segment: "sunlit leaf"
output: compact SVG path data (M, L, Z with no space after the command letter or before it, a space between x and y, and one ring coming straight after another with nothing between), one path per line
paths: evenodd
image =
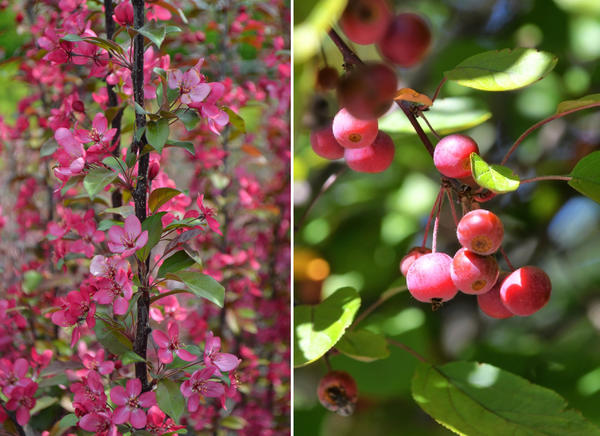
M519 178L510 168L499 165L489 165L476 153L471 153L470 157L471 163L471 169L473 177L478 185L491 191L497 193L505 193L513 191L519 188L520 182Z
M394 100L407 101L417 103L424 105L428 107L433 105L432 100L426 95L420 93L410 88L400 88L396 93Z
M88 194L92 199L99 193L107 186L114 181L117 177L117 173L116 173L110 169L101 167L97 167L90 169L88 173L84 178L83 184L85 189Z
M168 138L169 134L169 123L167 119L162 118L157 121L149 121L146 126L146 137L150 145L160 154Z
M563 113L573 109L584 107L593 104L598 104L600 107L600 93L598 94L593 94L582 97L576 100L572 100L564 101L559 104L557 108L557 114Z
M388 347L387 342L384 336L367 330L356 330L346 332L336 345L336 349L350 357L360 361L369 362L388 357L390 353Z
M167 202L181 193L182 192L178 190L173 188L165 187L161 187L163 188L158 188L152 191L149 197L148 202L148 207L153 214L159 208Z
M570 175L573 178L567 183L572 187L584 195L599 203L600 203L600 151L596 151L587 155L576 164Z
M198 296L206 299L212 302L218 306L223 308L225 290L223 286L210 276L200 272L192 271L181 271L175 274L171 273L166 274L166 278L184 283L188 289Z

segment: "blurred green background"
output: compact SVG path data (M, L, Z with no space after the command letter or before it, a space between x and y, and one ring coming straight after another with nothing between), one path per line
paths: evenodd
M479 312L475 298L460 294L437 312L411 298L407 291L393 298L360 325L408 344L434 362L472 359L501 367L558 392L591 421L600 424L600 205L578 194L565 183L553 181L523 185L517 192L497 197L484 205L500 216L505 226L505 249L515 267L531 264L544 268L554 282L550 303L535 316L496 321ZM296 230L295 237L295 304L316 303L340 287L351 286L360 291L363 310L388 288L405 285L397 265L409 248L420 243L424 226L439 186L439 177L426 151L415 135L403 132L393 117L381 123L394 139L397 148L394 164L384 173L372 175L345 171L303 219L307 206L327 178L346 166L342 161L328 162L312 152L308 138L315 112L326 100L331 117L339 110L334 94L315 91L315 72L326 63L341 70L342 59L331 42L317 33L333 23L346 2L340 0L295 2L296 36L302 35L302 50L295 46L295 115L294 186ZM520 46L537 48L554 53L560 58L554 72L533 86L512 92L486 93L446 83L440 96L460 98L448 101L447 117L465 116L463 132L475 138L486 161L497 164L516 138L531 125L555 112L558 102L600 92L600 2L596 0L483 0L409 1L389 0L396 12L411 11L422 13L432 26L433 46L424 63L412 69L397 69L401 87L409 87L431 96L445 72L467 57L488 50ZM350 372L357 380L360 398L356 414L345 419L327 411L316 401L317 382L328 371L323 361L295 370L295 435L434 435L451 434L422 412L410 396L410 381L417 361L403 350L393 349L389 358L372 363L361 363L339 354L330 358L333 368ZM531 135L506 164L523 178L553 174L568 174L578 160L600 146L600 111L589 111L553 121ZM439 249L453 255L458 248L454 227L446 205L440 224ZM374 46L351 45L364 60L380 59ZM486 118L490 112L492 117L475 127L468 127Z

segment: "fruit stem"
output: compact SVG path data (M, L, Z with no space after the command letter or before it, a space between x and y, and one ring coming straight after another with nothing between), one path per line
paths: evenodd
M438 142L441 138L441 137L434 129L429 122L422 111L421 113L420 111L419 115L425 122L433 135L438 139Z
M554 120L578 111L600 106L600 102L593 103L583 106L562 112L551 116L535 124L525 131L515 142L508 151L501 162L501 166L505 164L510 156L518 146L528 135L541 126Z
M396 103L402 110L415 130L421 141L431 156L433 157L434 149L433 145L420 125L414 114L412 112L409 106L409 104L403 101L396 101Z
M551 175L549 176L541 176L528 179L521 180L520 182L521 184L526 183L530 183L539 181L550 180L556 180L569 181L573 178L570 176L565 176Z
M441 90L441 89L446 82L446 78L444 77L437 87L433 96L431 99L431 100L433 103L438 96L438 95Z
M428 236L431 223L432 220L436 210L437 205L440 200L441 192L442 194L442 189L440 189L432 207L424 232L424 235L422 243L421 248L425 248L426 246Z
M328 372L334 371L333 370L332 366L330 362L328 353L327 352L324 356L324 360L328 370Z
M343 57L344 61L344 69L348 71L353 68L352 67L361 65L364 63L345 42L333 28L329 30L328 34L330 38L340 51Z
M450 189L446 189L445 191L449 201L452 215L455 225L456 226L458 226L458 221L455 207Z
M389 344L395 346L404 350L408 352L418 359L420 361L424 363L429 364L429 363L423 356L413 349L405 344L388 338L387 341Z
M434 223L432 238L432 253L436 253L437 241L439 222L439 217L444 199L443 190L440 190L440 198L435 218Z
M298 223L295 225L294 230L297 231L302 227L306 218L314 205L321 196L337 181L342 174L346 172L347 168L343 167L337 172L330 175L324 182L319 191L311 200L300 219Z
M509 268L514 272L515 270L514 266L513 266L505 252L502 246L500 247L500 251Z
M366 309L357 317L349 328L350 331L354 330L355 327L369 315L377 308L385 302L394 296L408 289L406 286L402 286L389 289L382 294L377 300Z

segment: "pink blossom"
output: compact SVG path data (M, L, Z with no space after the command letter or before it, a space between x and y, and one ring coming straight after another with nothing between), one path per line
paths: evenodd
M173 352L175 352L178 357L186 361L194 361L197 357L186 350L181 348L183 345L179 340L179 330L176 323L173 322L168 325L168 335L159 330L155 330L151 333L154 340L159 347L158 355L160 362L167 364L173 362Z
M222 384L209 380L214 375L217 370L216 367L210 367L197 370L192 375L189 380L184 381L180 387L180 390L183 396L188 399L188 410L191 412L198 410L201 396L217 398L222 396L224 394L225 390Z
M142 232L140 220L134 215L130 215L125 220L124 227L116 225L111 227L108 232L108 248L114 253L122 253L122 256L126 257L131 255L145 246L148 240L148 233L147 229Z
M12 391L26 380L25 376L29 368L28 362L22 358L17 358L14 363L7 359L0 359L0 387L6 395L10 396Z
M122 315L126 313L129 306L129 301L132 296L132 283L126 270L119 269L112 280L102 278L97 280L96 283L98 289L93 298L100 304L113 304L113 311L115 315Z
M18 424L22 426L26 425L29 421L30 417L30 410L35 406L36 402L34 396L39 385L30 379L26 379L12 390L9 396L9 400L6 404L5 408L12 411L16 411L16 416Z
M78 424L82 429L93 433L97 436L116 436L122 434L118 432L117 427L112 421L112 414L108 411L97 411L88 413L82 416Z
M217 82L207 83L210 88L210 93L206 99L202 102L194 102L189 106L198 109L201 116L207 120L209 128L215 134L220 135L220 131L229 121L229 115L219 107L216 103L223 96L225 91L225 86L221 83Z
M229 353L220 353L221 341L220 337L215 337L212 332L208 332L206 339L204 354L204 362L209 367L214 367L218 368L217 373L219 373L218 370L225 371L230 371L235 369L239 364L242 361L234 355Z
M89 371L86 377L83 378L81 382L75 383L69 387L74 394L74 398L73 400L79 409L87 411L95 411L104 410L106 407L106 402L107 398L104 391L104 386L100 374L94 371Z
M72 176L80 174L83 170L85 166L85 161L86 153L81 142L76 139L70 130L69 130L60 126L55 133L55 139L62 149L57 150L57 159L59 164L58 168L54 170L56 176L62 180L67 180Z
M193 69L183 73L179 70L172 71L168 75L168 86L172 89L179 89L181 100L181 102L187 105L202 102L208 95L212 91L209 85L205 83L201 83L200 75Z
M91 130L78 129L75 134L78 140L83 143L93 143L87 150L86 153L88 157L88 162L94 162L99 161L103 158L105 154L111 151L111 142L117 132L116 128L108 129L108 122L103 113L97 113L93 120ZM90 155L93 157L90 159Z
M222 236L222 232L219 229L220 224L214 217L215 213L213 209L204 206L203 201L204 196L202 193L197 199L197 204L207 223L210 228L218 234Z
M83 365L88 369L92 371L98 371L102 375L110 374L114 370L115 364L111 361L104 361L105 353L104 349L100 349L96 352L90 352L85 354L82 359Z
M116 424L122 424L129 421L134 428L145 428L147 420L146 412L141 409L156 405L156 396L155 392L146 392L141 395L141 390L142 386L140 380L136 378L127 381L126 388L119 386L114 387L110 393L111 400L117 407L114 411L113 422Z
M134 14L133 7L129 0L125 0L120 3L116 6L114 10L113 19L119 24L123 26L128 26L133 25Z
M165 420L166 416L158 406L152 406L148 411L146 429L150 433L158 435L162 435L166 433L175 432L178 430L185 428L185 426L176 425L174 421L170 417Z

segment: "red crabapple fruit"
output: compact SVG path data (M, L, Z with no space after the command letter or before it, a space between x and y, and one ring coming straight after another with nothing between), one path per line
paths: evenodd
M500 319L508 318L513 316L513 313L506 308L500 296L500 290L505 278L509 275L502 271L493 287L486 293L477 295L477 299L479 307L485 314L493 318Z
M550 297L552 284L547 274L540 268L533 266L525 266L514 271L503 281L500 291L500 296L506 308L516 315L523 316L529 316L541 309L548 301Z
M378 42L378 47L381 54L390 61L402 67L410 67L420 62L427 52L431 43L431 33L426 21L420 16L413 13L401 13L392 19L389 24L384 35Z
M397 78L393 70L388 66L382 63L368 63L355 68L350 72L341 77L338 82L337 95L340 106L345 108L354 116L361 119L376 119L385 113L391 106L397 90Z
M348 38L352 41L358 44L372 44L380 40L383 36L392 17L392 14L386 0L349 0L347 5L340 20L340 26Z
M310 142L314 152L318 155L326 159L335 160L333 159L338 159L344 156L344 148L338 143L333 134L331 122L325 127L321 128L312 132L310 136Z
M492 288L497 280L499 272L498 264L494 257L490 256L482 256L461 247L457 252L452 260L450 273L453 282L458 289L464 293L469 294L484 294Z
M431 253L431 249L424 247L418 246L412 248L402 259L400 263L400 271L402 275L406 277L408 270L413 263L420 257L425 254Z
M466 178L471 176L470 154L474 152L479 154L479 149L477 144L473 139L468 136L459 134L454 134L442 138L435 147L433 159L435 165L439 172L445 176L455 178Z
M317 74L317 86L323 90L328 90L335 89L339 78L339 74L336 68L327 66L320 69Z
M497 251L502 242L504 232L502 223L497 215L487 210L481 209L476 209L464 215L458 224L457 229L457 237L462 246L480 255L490 255Z
M368 120L359 119L350 114L344 107L334 116L332 128L334 137L341 146L345 148L362 148L372 144L377 136L378 132L378 122L376 119Z
M344 157L349 167L355 171L369 173L377 173L385 171L391 164L394 158L395 149L394 144L390 136L385 133L380 131L372 144L362 148L346 148L344 152Z
M342 416L349 416L354 412L357 400L357 386L355 381L349 373L341 371L331 371L324 376L320 381L318 386L317 393L320 402L325 408Z
M440 303L452 299L458 291L451 278L450 273L452 258L444 253L437 252L424 255L415 260L408 270L406 277L407 286L409 291L414 298L422 302L429 302L434 303L434 307Z

